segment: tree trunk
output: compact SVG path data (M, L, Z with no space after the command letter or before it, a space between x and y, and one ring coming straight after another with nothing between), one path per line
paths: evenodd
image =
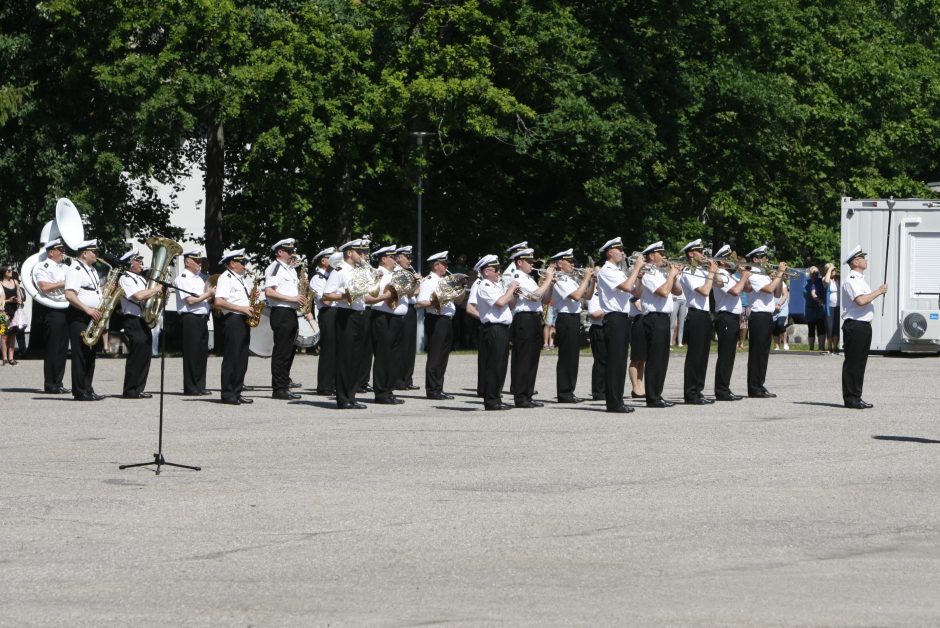
M224 178L224 154L225 144L223 123L218 122L211 124L207 137L207 144L205 178L205 192L206 196L205 215L205 231L206 251L210 268L215 268L224 251L224 244L222 230Z

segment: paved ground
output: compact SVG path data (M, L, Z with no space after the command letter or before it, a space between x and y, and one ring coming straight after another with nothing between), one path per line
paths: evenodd
M3 442L0 446L0 625L127 625L143 623L193 626L422 625L817 625L940 625L940 391L940 359L872 358L866 396L877 408L859 413L840 406L840 357L773 355L768 386L779 398L608 416L598 403L486 414L469 392L475 381L475 356L452 358L447 383L457 400L435 403L410 393L406 405L339 413L325 399L306 394L299 402L278 402L257 391L255 405L232 407L202 399L167 395L165 451L168 461L202 465L200 472L166 468L159 477L146 468L118 471L117 464L149 460L156 446L157 400L83 403L38 394L42 363L26 362L0 370ZM106 395L119 392L124 361L100 359L95 388ZM545 356L537 385L545 399L553 390L554 357ZM301 356L295 364L295 379L314 382L315 358ZM268 361L251 359L248 383L265 384ZM672 362L666 396L680 393L681 360ZM180 360L167 360L168 390L180 387ZM740 354L735 389L743 393L744 355ZM586 393L590 359L583 359L580 393ZM210 363L210 386L218 388L219 360ZM151 374L151 390L158 386L158 362Z

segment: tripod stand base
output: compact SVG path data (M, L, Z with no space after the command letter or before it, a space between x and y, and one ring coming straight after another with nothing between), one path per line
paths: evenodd
M169 466L199 471L202 467L185 465L168 462L167 463L161 451L157 453L154 453L154 461L122 465L118 466L120 470L137 467L156 465L156 475L160 475L160 466Z

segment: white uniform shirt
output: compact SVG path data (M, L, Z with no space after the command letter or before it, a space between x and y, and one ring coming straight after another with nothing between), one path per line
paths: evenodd
M407 299L399 299L395 308L391 308L388 302L383 301L372 305L373 310L389 313L399 316L404 316L408 310L408 306ZM379 296L383 295L392 278L393 272L388 270L380 266L379 271L382 275L379 285Z
M203 273L197 273L195 274L188 270L182 270L174 282L175 286L184 290L200 295L206 290L206 284L208 277ZM186 302L185 298L193 296L182 292L176 292L176 304L178 313L187 313L203 315L208 315L210 312L209 298L196 304L190 304Z
M501 275L501 280L504 285L508 285L513 279L513 275L517 269L515 262L511 262L506 268Z
M250 295L251 289L245 280L244 274L240 276L229 270L225 270L219 277L216 286L216 297L224 299L230 304L240 306L248 306L250 303ZM232 313L226 310L225 313Z
M33 275L37 288L40 282L56 283L65 280L68 267L62 263L57 263L49 258L42 263L35 266L33 270Z
M290 297L294 297L299 295L299 278L296 271L290 266L280 260L276 260L267 267L265 274L265 280L264 289L273 288L280 294ZM276 298L266 298L269 307L285 307L293 309L297 309L299 305L295 303Z
M439 283L442 278L435 273L431 273L421 281L420 289L417 300L420 301L430 301L432 295L436 292ZM455 315L456 310L456 306L452 301L447 303L439 310L430 305L426 309L426 313L435 314L451 317Z
M694 308L699 310L708 311L708 296L700 293L696 289L704 286L708 279L709 272L707 268L699 266L693 269L689 268L685 269L679 276L679 281L689 308Z
M718 272L722 280L722 286L720 287L714 282L712 291L715 297L716 303L716 311L720 312L723 311L740 315L743 309L741 296L732 294L729 291L736 285L737 281L726 269L719 269Z
M99 308L101 301L101 292L100 279L96 270L87 266L79 260L75 260L67 272L65 279L65 291L71 290L76 293L80 302L85 305L92 308Z
M571 276L564 275L556 275L557 279L552 289L554 305L557 313L566 313L577 314L581 312L582 308L580 300L570 299L570 295L577 291L580 286Z
M773 279L768 275L755 273L750 276L749 280L752 290L748 296L752 314L764 312L773 314L775 309L775 298L773 292L764 292L760 289L772 283Z
M603 265L597 277L597 291L599 295L601 308L607 313L628 313L632 293L622 290L617 287L627 281L627 276L618 266L609 261Z
M325 287L325 293L336 293L345 294L347 290L347 285L351 277L353 267L343 260L338 269L334 269L330 274ZM352 309L358 311L365 311L364 299L361 297L350 304L344 298L335 302L336 306L343 309Z
M589 315L588 320L592 326L603 326L604 322L603 318L596 319L592 316L598 312L603 312L600 302L600 297L599 292L595 290L594 294L588 301L587 309Z
M505 289L501 283L497 284L487 280L482 280L477 291L477 306L480 313L480 319L483 324L491 324L510 325L512 321L512 314L509 305L497 306L495 304L505 293Z
M855 303L855 298L864 295L869 294L873 291L868 284L863 274L855 270L851 270L848 275L843 281L842 286L842 305L843 309L842 318L866 322L869 322L873 320L875 308L873 302L861 306Z
M317 311L325 307L334 307L334 302L327 303L323 302L322 297L326 292L326 287L329 274L325 272L322 268L317 268L311 277L309 283L309 287L316 294L315 299L315 307Z
M125 315L141 317L141 311L141 303L129 297L147 288L147 280L141 275L128 271L121 274L119 281L119 285L124 292L121 299L122 309Z
M470 291L468 297L467 304L469 305L478 306L478 293L479 287L483 280L481 277L478 277L471 286Z
M642 278L643 293L641 299L643 303L643 307L644 313L651 313L655 312L664 313L671 313L674 308L674 303L673 296L671 292L664 296L656 295L656 290L666 283L668 277L664 269L652 268L645 273Z
M538 291L539 287L536 281L529 274L517 269L511 275L510 281L516 281L521 289L529 293L533 293ZM513 313L517 314L525 312L542 312L542 304L541 300L531 300L519 294L516 299L516 303L514 307Z

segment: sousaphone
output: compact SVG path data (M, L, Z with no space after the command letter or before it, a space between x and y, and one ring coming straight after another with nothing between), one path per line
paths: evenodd
M73 203L68 198L60 198L56 204L56 219L48 222L43 228L40 237L41 245L60 237L68 247L74 250L84 241L84 230L82 218ZM35 280L34 273L36 266L45 262L47 258L47 254L44 248L23 262L20 273L24 288L31 298L47 307L55 309L65 309L69 306L64 294L64 290L57 290L50 293L45 293L40 290Z

